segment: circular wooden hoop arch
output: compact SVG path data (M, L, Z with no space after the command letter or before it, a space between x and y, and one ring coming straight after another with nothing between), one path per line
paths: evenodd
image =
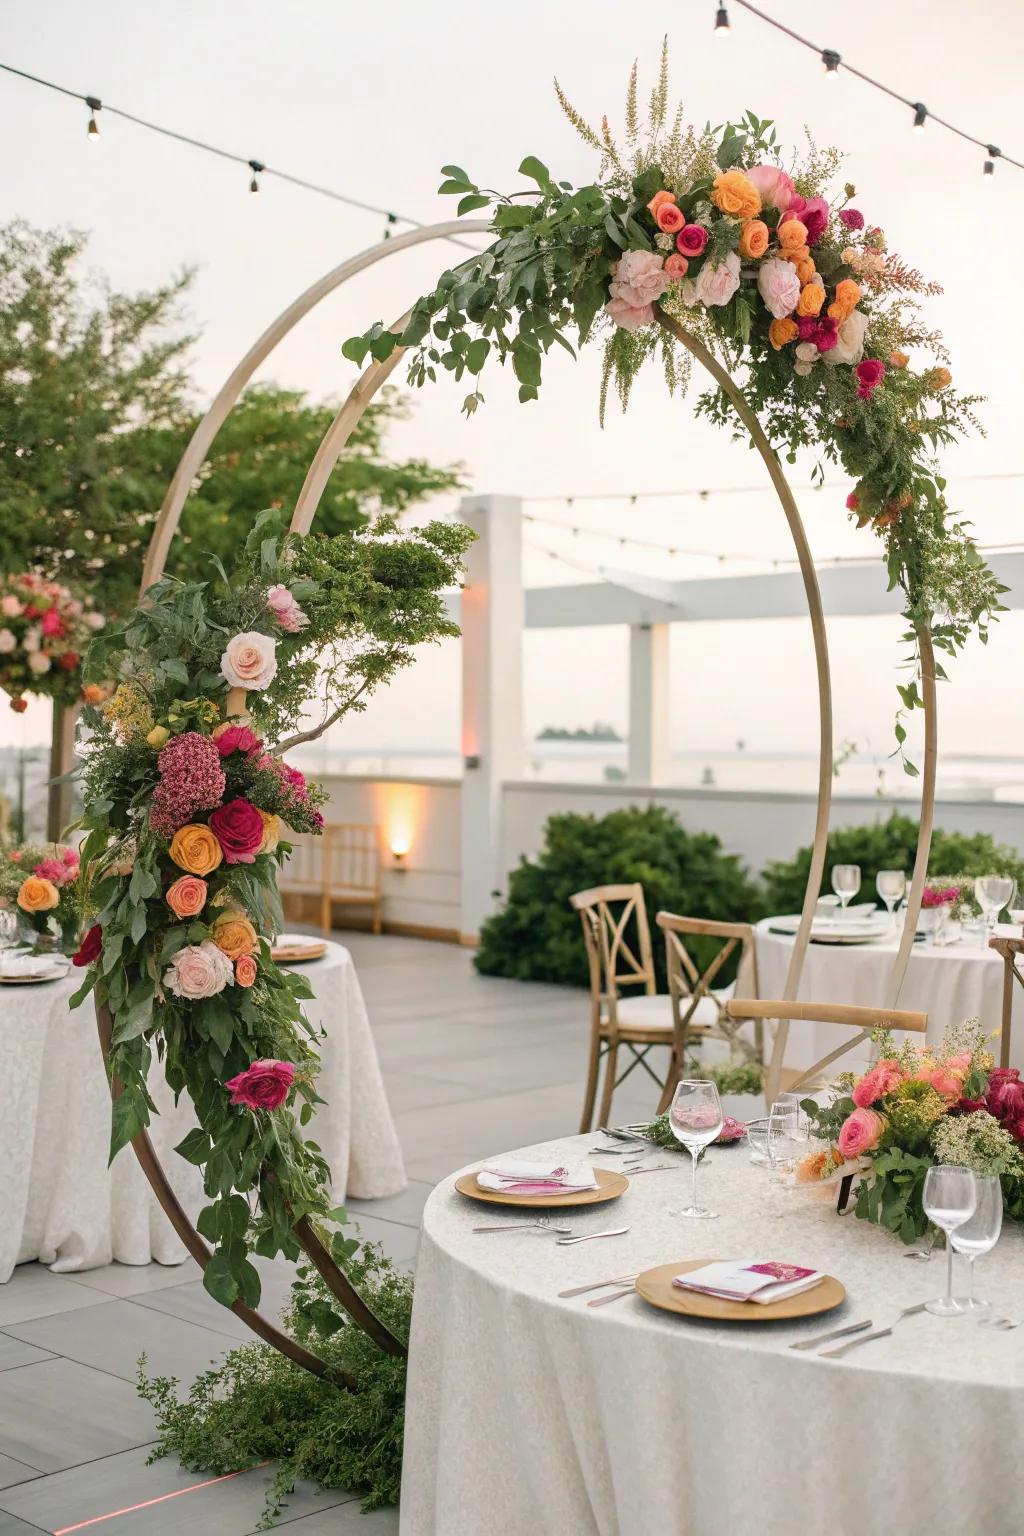
M816 572L797 505L781 467L758 420L730 375L709 351L660 310L656 318L710 373L735 408L768 471L793 539L808 605L815 655L819 712L818 797L813 848L800 922L788 968L784 1000L796 998L825 863L832 785L832 705L826 629ZM490 232L487 220L455 220L423 228L379 244L342 263L309 288L269 326L229 376L193 434L174 475L152 533L143 572L142 593L162 576L170 545L194 479L214 439L257 367L312 308L353 276L389 256L416 245L457 234ZM367 406L398 364L405 351L397 346L386 361L368 366L335 416L311 463L292 515L291 532L307 533L330 475ZM934 803L936 744L934 663L929 629L917 628L922 667L926 735L920 834L903 937L890 980L891 1006L898 1000L914 935L928 859ZM352 1318L389 1353L403 1354L406 1348L369 1310L327 1253L305 1220L296 1226L296 1237ZM185 1245L204 1268L211 1254L176 1198L145 1131L131 1142L136 1155L159 1201ZM237 1301L232 1310L266 1341L315 1374L332 1376L328 1368L252 1310ZM766 1087L777 1087L788 1036L788 1021L782 1021L776 1034ZM98 1002L97 1017L104 1058L109 1065L110 1011ZM408 317L404 314L390 329L400 333ZM116 1097L120 1086L112 1079L112 1093Z

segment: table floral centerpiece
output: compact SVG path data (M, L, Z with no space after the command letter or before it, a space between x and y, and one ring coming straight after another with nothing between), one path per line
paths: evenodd
M948 1030L938 1048L908 1043L898 1047L890 1031L881 1030L872 1035L879 1057L864 1075L843 1074L834 1081L831 1100L824 1106L809 1098L802 1103L819 1145L796 1164L795 1181L808 1185L850 1174L859 1179L855 1194L855 1215L887 1228L909 1244L921 1237L929 1226L921 1200L927 1169L941 1163L970 1167L979 1174L1001 1177L1005 1209L1010 1218L1024 1219L1024 1086L1017 1068L997 1068L977 1019Z
M68 587L31 571L0 578L0 687L10 695L11 708L20 713L27 708L26 692L45 695L64 705L75 704L82 696L82 658L92 638L108 622L87 597L77 598ZM100 684L94 684L86 699L99 696Z
M21 929L29 931L36 952L60 950L69 952L75 948L80 924L79 878L79 855L77 849L68 845L23 843L9 846L0 853L0 909L16 911Z

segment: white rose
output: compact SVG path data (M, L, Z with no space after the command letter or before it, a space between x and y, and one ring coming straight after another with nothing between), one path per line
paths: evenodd
M30 653L40 650L41 638L40 632L37 628L33 628L26 631L22 641L23 650Z
M765 305L774 318L785 318L795 311L802 287L794 266L790 262L775 258L770 258L762 263L758 272L758 290Z
M810 374L813 368L813 363L805 361L798 360L794 362L794 372L800 376L806 376Z
M28 655L28 664L29 668L34 674L41 675L47 672L51 669L51 660L49 656L40 651L34 651Z
M277 673L276 640L258 632L246 632L235 636L229 641L221 659L221 672L230 686L250 690L263 690L272 682Z
M832 365L840 363L853 365L861 360L864 350L865 335L868 324L868 315L856 308L839 326L837 344L824 354L825 361Z
M16 638L12 631L6 628L0 629L0 654L8 654L16 648Z
M212 940L204 940L200 945L184 947L175 953L164 976L164 985L177 996L188 999L200 999L213 996L221 992L226 985L233 983L234 973L233 964Z
M702 302L707 307L715 307L727 304L739 287L741 263L737 252L729 252L721 263L712 266L707 263L703 265L695 283L695 295L698 302Z
M97 631L103 628L106 622L104 615L94 611L90 611L84 615L84 622L92 630Z
M812 363L816 361L819 355L817 346L812 342L800 342L795 349L795 355L801 362Z

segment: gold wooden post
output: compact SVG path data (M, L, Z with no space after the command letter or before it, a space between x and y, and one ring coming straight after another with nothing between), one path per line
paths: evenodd
M47 842L58 842L71 819L72 792L70 782L58 782L73 768L75 731L79 707L75 705L67 706L54 699L50 752L46 832Z

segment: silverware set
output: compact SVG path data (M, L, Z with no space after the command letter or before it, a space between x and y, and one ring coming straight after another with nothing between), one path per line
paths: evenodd
M597 1232L576 1234L572 1227L553 1224L550 1215L544 1214L530 1221L477 1226L471 1229L474 1234L533 1231L555 1235L556 1245L569 1246L596 1239L624 1235L630 1231L629 1227L617 1229L608 1229Z
M1020 1326L1024 1319L1012 1319L1001 1315L979 1319L979 1326L991 1328L992 1330L1004 1332L1013 1330Z
M892 1334L897 1325L906 1318L924 1311L927 1304L922 1302L901 1310L894 1320L886 1327L875 1329L871 1319L862 1320L808 1339L796 1341L789 1345L790 1349L799 1350L815 1349L824 1344L829 1343L852 1334L856 1336L835 1348L822 1350L819 1358L840 1358L861 1345Z

